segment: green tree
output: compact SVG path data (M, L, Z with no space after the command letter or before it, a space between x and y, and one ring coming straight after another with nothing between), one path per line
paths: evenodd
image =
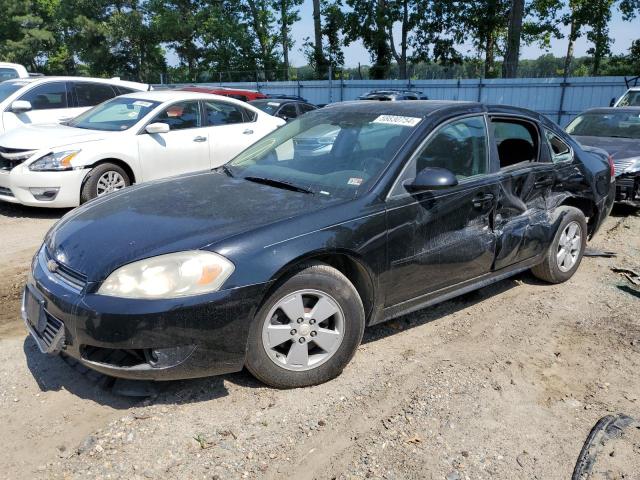
M298 7L303 3L303 0L273 0L273 9L277 11L278 15L279 33L279 39L282 50L283 64L285 72L284 80L289 80L289 52L294 43L290 33L291 26L296 22L300 20L299 11Z

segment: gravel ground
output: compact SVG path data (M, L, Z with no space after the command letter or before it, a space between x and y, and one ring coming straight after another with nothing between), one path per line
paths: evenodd
M621 412L640 419L640 295L623 276L610 270L615 266L640 271L640 211L618 207L590 246L617 252L617 258L586 258L572 281L554 286L541 283L528 273L368 330L354 360L337 380L312 388L283 391L266 388L245 372L226 376L162 384L154 396L145 400L115 395L107 378L84 373L60 359L41 356L17 319L20 287L32 254L47 229L59 214L3 206L0 212L0 240L5 247L0 263L0 425L4 436L0 456L0 470L6 478L253 478L344 479L375 478L398 479L569 479L586 435L601 416ZM614 478L640 478L634 468L640 454L636 432L628 433L629 443L618 447Z

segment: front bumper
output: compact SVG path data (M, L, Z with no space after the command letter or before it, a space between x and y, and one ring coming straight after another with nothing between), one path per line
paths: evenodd
M39 207L62 208L70 208L80 205L80 191L84 180L89 170L83 169L55 172L32 172L25 165L20 165L9 171L0 170L0 200L7 202ZM31 192L30 188L55 188L59 189L57 194L53 200L38 200Z
M43 343L37 320L25 320L40 349L48 353L64 352L89 368L114 377L150 380L172 380L208 376L238 371L243 368L249 327L262 298L266 285L255 285L198 296L165 300L135 300L110 297L91 293L97 286L90 283L79 292L72 289L47 269L43 249L36 257L26 288L37 296L43 311L63 324L60 343L47 351L47 344Z

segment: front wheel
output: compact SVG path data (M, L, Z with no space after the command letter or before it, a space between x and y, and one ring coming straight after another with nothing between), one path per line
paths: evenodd
M102 163L91 170L87 176L81 191L81 203L84 203L94 198L125 188L131 184L129 176L124 169L117 165L110 163Z
M313 385L325 382L339 375L352 358L362 338L365 321L363 305L355 287L341 272L325 264L315 263L306 266L292 276L273 292L257 313L250 331L248 343L246 366L253 375L264 383L277 388L293 388Z
M550 283L560 283L569 280L577 270L581 262L586 245L587 237L587 226L586 219L582 211L573 207L564 206L559 208L556 213L562 217L561 221L551 244L542 263L532 268L532 273L537 277Z

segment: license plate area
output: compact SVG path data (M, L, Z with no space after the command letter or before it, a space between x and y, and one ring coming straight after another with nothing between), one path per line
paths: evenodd
M64 347L65 340L64 335L64 326L63 322L54 317L45 310L45 300L28 286L24 290L22 311L24 320L27 327L39 348L43 353L54 354L59 353Z

